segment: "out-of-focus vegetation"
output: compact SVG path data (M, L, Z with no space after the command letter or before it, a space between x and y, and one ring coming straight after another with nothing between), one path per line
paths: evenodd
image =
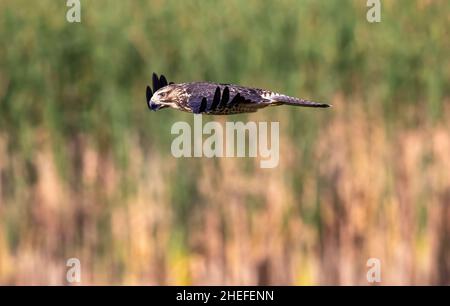
M366 284L367 259L380 258L383 284L450 284L450 36L450 1L426 0L382 1L382 23L367 23L365 1L328 0L256 1L138 1L82 1L82 23L67 23L65 1L4 0L0 2L0 246L0 284L66 284L66 259L76 256L82 263L82 284ZM192 115L170 110L155 113L147 111L144 92L154 70L174 81L206 80L239 83L332 103L333 109L320 110L285 107L267 109L251 115L213 118L220 121L231 120L281 121L280 166L274 169L259 169L259 162L252 159L174 159L170 153L170 125L179 120L193 121Z

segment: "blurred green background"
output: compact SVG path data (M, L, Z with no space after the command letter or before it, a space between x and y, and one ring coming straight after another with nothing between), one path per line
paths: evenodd
M67 258L79 258L82 266L82 284L278 284L367 284L367 259L381 259L382 284L450 284L450 40L450 2L445 0L382 1L381 23L368 23L366 1L331 0L167 1L131 1L81 0L81 23L67 23L65 1L4 0L0 2L0 236L0 284L66 284ZM173 158L170 152L172 124L180 120L193 122L193 115L170 110L154 113L147 110L144 91L154 71L176 82L203 80L244 84L333 104L334 108L323 110L277 107L249 115L209 118L222 122L229 120L280 121L280 165L274 169L260 169L258 160L247 158Z

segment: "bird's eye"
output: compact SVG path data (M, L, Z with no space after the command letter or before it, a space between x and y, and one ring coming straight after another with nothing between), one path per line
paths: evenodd
M161 94L160 92L160 97L166 97L167 93L166 92L162 92Z

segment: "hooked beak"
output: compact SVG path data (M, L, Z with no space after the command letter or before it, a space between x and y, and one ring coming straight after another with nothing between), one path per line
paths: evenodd
M147 104L150 110L156 111L162 106L156 101L155 100L155 96L154 96L152 91L150 87L148 86L147 85L146 92Z
M156 111L160 109L159 108L161 107L161 105L154 102L155 101L150 100L149 103L149 107L152 111Z
M168 107L168 105L163 104L159 103L159 101L153 96L150 100L148 104L149 108L153 111L157 111L164 108Z

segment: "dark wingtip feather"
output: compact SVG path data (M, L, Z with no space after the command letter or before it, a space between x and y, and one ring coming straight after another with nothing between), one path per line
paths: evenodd
M229 100L229 90L228 86L226 86L223 91L222 96L222 101L221 99L220 107L224 108L226 107Z
M159 84L160 88L167 86L168 84L166 77L163 75L161 75L159 80Z
M211 110L215 110L217 107L219 105L221 92L220 93L220 89L219 85L216 89L213 100L213 102L211 106Z
M204 96L203 99L202 99L200 107L198 112L200 113L205 112L205 111L207 107L207 100Z
M148 87L147 85L146 92L146 96L147 102L149 102L153 94L152 90L149 85Z
M158 75L155 73L152 74L152 75L153 91L156 92L159 88L159 82Z
M231 108L232 107L236 105L241 99L240 93L237 93L231 101L228 106Z

